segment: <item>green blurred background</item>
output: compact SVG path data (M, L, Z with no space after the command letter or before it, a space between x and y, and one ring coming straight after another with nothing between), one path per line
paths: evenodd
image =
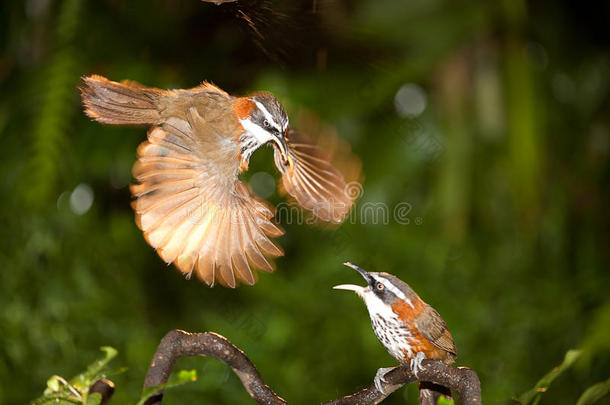
M121 352L113 364L129 366L128 372L112 378L118 386L112 404L136 401L153 352L164 333L173 328L222 333L247 353L269 384L291 403L315 403L352 392L370 382L377 368L395 364L373 335L364 305L355 295L331 290L333 284L362 281L340 263L347 259L368 269L396 273L441 313L452 331L459 353L458 363L478 371L486 403L503 403L529 388L571 348L584 348L583 360L554 384L541 403L572 403L587 386L610 377L610 167L610 43L608 2L573 2L394 0L243 1L218 6L196 0L104 0L19 0L1 2L0 112L0 211L0 403L23 403L40 395L50 374L73 376L98 356L100 345L112 345ZM362 159L365 182L354 220L335 230L285 223L286 235L279 240L286 252L274 274L262 274L256 286L212 290L195 280L188 281L158 258L134 224L128 188L136 147L145 137L145 129L101 126L84 117L76 89L80 76L94 73L165 88L186 88L208 79L236 95L262 89L276 93L298 125L302 110L337 129ZM167 393L165 403L252 403L236 377L215 359L182 359L176 367L198 369L199 381ZM257 152L247 177L264 170L275 175L270 149ZM359 210L367 203L386 204L389 220L372 223ZM415 386L394 393L386 403L418 403ZM261 175L251 185L262 194L269 192L269 179ZM276 191L269 200L283 201Z

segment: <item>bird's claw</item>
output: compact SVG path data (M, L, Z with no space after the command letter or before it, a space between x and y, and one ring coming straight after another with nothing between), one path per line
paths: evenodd
M422 370L423 368L421 364L422 362L426 357L424 353L422 352L418 352L414 358L410 360L410 366L413 373L419 379L418 372Z
M385 379L385 375L389 372L395 369L397 367L389 367L385 368L380 368L377 370L376 375L374 379L374 383L375 387L378 391L384 395L386 395L390 393L385 391L383 388L383 385L388 383Z

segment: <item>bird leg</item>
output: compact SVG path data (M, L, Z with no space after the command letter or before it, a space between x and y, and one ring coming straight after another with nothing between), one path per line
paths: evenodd
M389 372L393 370L398 367L388 367L386 368L379 368L376 373L376 375L374 379L374 384L377 390L384 395L388 394L390 394L385 392L383 388L383 384L387 384L387 381L385 379L385 375ZM391 393L394 390L390 390Z
M410 366L412 371L414 375L418 378L418 372L423 369L422 364L421 366L422 361L427 358L423 352L418 352L414 358L410 360Z

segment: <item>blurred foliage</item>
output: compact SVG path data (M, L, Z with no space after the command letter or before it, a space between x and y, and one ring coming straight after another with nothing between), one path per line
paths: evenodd
M548 390L553 381L557 379L560 375L573 366L583 353L578 350L571 350L566 353L563 363L555 367L542 378L538 382L534 387L520 396L515 402L521 405L535 405L539 404L543 396ZM587 405L594 404L607 395L610 390L610 379L593 385L585 390L576 403L576 405Z
M49 374L74 375L82 363L97 358L96 348L111 343L130 370L113 378L119 388L111 403L129 403L139 390L159 339L172 328L222 333L246 352L275 391L295 403L315 403L348 393L370 382L377 368L395 364L373 335L364 305L357 297L333 292L330 286L358 278L340 264L347 259L370 270L388 271L401 277L442 314L455 338L460 364L478 371L486 402L499 403L524 392L571 348L582 347L582 360L561 375L539 403L575 403L587 387L610 376L610 232L610 117L609 2L450 1L446 0L294 1L247 0L219 5L193 0L25 0L0 3L0 133L1 243L0 258L0 403L25 403L42 391ZM260 88L274 92L287 106L292 118L307 110L337 129L362 159L366 180L354 220L335 230L284 223L287 233L279 240L286 252L273 275L262 274L257 285L233 290L206 287L196 281L186 281L148 247L134 223L128 187L137 144L146 136L143 128L103 127L82 115L76 88L80 76L94 73L166 88L194 86L205 78L238 95ZM206 358L180 359L176 367L198 370L198 381L167 393L164 403L249 403L238 379L224 365ZM366 203L385 203L389 219L374 223L360 214ZM256 153L246 180L257 171L274 171L268 150ZM394 394L386 403L418 403L415 385ZM405 83L410 85L411 99L398 97Z
M533 388L520 396L518 402L523 405L535 405L539 404L542 397L542 394L546 392L553 381L574 364L580 356L581 352L577 350L571 350L566 353L563 363L554 368L541 379L538 382Z
M577 401L576 405L587 405L595 403L607 395L610 391L610 380L607 380L596 384L588 388L581 396Z

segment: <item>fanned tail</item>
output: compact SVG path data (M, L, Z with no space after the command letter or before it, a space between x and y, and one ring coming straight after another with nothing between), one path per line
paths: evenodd
M156 124L160 122L159 105L167 91L142 86L132 82L115 82L98 75L83 77L83 84L80 88L82 100L85 107L85 113L90 117L100 122L110 124L127 124L131 125L146 124Z

